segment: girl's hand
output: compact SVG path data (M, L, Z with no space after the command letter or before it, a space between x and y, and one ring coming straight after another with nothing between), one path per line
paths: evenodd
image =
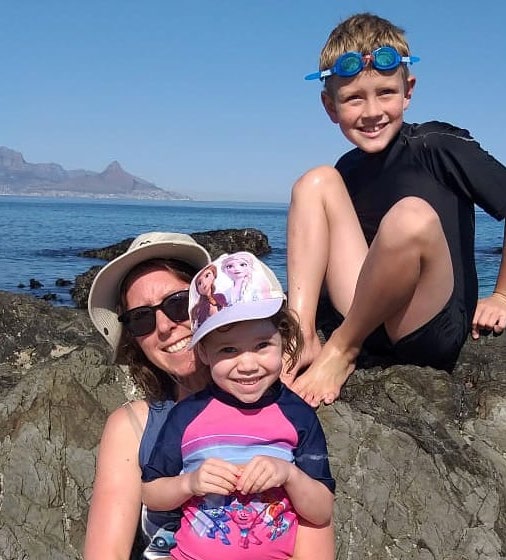
M236 482L241 473L241 469L238 466L220 459L208 459L195 471L189 473L187 478L189 491L193 496L201 496L211 493L222 495L228 495L236 489Z
M243 494L259 493L267 490L271 488L283 486L288 480L294 468L293 464L284 460L261 455L253 458L249 463L244 466L243 471L237 482L236 489Z

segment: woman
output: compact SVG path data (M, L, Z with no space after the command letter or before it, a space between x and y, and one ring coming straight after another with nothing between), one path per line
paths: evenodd
M185 234L151 232L137 237L126 252L102 268L96 277L90 291L88 308L92 321L113 349L113 357L117 363L129 365L134 381L144 392L146 398L124 405L111 414L105 426L99 450L95 483L89 512L84 555L86 560L129 560L137 529L141 507L141 464L147 461L159 429L173 403L203 388L209 379L209 371L188 347L191 337L188 309L188 290L191 279L198 270L210 262L208 253ZM141 519L144 534L150 542L145 553L146 558L168 557L174 513L148 512L143 508ZM297 541L296 558L312 558L317 550L319 558L333 559L333 532L330 527L320 528L300 527Z

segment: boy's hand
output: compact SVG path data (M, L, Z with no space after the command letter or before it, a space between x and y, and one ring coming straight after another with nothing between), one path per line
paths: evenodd
M236 489L243 494L259 493L275 487L283 486L288 480L292 471L296 467L291 463L284 460L260 455L255 457L248 463L244 467L241 475L236 485Z
M506 327L506 296L495 292L491 296L478 300L478 302L472 323L471 335L473 339L478 339L482 330L492 332L496 335L502 334Z
M188 474L187 481L189 493L195 496L201 496L211 493L222 495L228 495L236 489L237 480L241 473L241 469L237 465L218 459L211 458L206 460L197 470Z

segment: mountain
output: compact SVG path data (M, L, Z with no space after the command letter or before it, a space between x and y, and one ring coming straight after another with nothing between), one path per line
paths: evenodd
M63 197L118 198L143 199L161 199L165 200L180 199L190 200L190 197L177 192L164 190L145 180L132 175L125 171L117 161L110 163L103 172L98 172L83 170L65 170L61 165L54 163L27 163L21 153L5 147L0 147L0 195L48 196Z

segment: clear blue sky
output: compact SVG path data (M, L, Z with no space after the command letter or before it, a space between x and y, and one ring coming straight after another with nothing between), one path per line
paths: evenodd
M164 187L204 200L288 201L292 183L304 170L320 163L334 163L337 157L351 147L326 116L319 100L320 82L305 82L302 76L317 69L319 52L332 28L342 19L358 11L372 11L405 28L412 52L423 60L411 68L419 81L406 118L410 123L438 118L466 128L498 159L506 163L506 2L460 0L110 0L1 0L0 27L1 84L1 145L20 151L30 163L56 162L68 169L102 170L115 159L129 172Z

